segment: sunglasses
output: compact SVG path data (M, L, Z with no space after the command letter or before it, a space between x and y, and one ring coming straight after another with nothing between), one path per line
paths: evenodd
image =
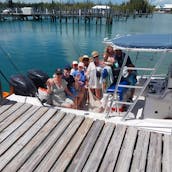
M94 56L94 58L98 58L100 56Z

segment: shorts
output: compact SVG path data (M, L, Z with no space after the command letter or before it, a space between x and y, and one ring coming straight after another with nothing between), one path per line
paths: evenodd
M69 99L71 98L66 98L65 101L59 106L64 106L73 105L74 104L73 100Z
M73 86L72 88L71 86L70 91L74 96L67 95L67 99L68 98L72 100L74 100L76 96L77 97L79 93L79 91L77 91Z

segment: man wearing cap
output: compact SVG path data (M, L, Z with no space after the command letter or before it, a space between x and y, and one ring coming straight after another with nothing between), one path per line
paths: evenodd
M93 61L89 63L89 65L86 72L86 75L88 79L88 84L91 90L95 96L99 99L101 99L102 95L102 89L101 76L102 68L100 67L99 58L99 53L97 51L93 51L91 55L92 55Z
M123 78L122 78L123 80L128 82L130 86L131 85L135 85L137 81L136 76L137 78L137 71L135 70L126 70L126 68L129 67L135 67L131 60L129 56L128 56L126 64L125 64L127 67L124 67L123 74ZM115 58L117 61L120 69L122 67L124 59L125 59L126 54L124 52L123 53L121 49L116 49L115 52ZM133 88L129 88L131 89L128 89L127 93L130 100L132 100L134 93L135 89Z
M63 77L62 77L65 81L66 79L67 85L67 86L69 90L72 94L76 96L75 84L75 80L73 76L71 75L70 74L70 70L71 70L70 66L65 66L65 68L63 70ZM67 95L68 98L74 99L76 97L72 97L69 95Z
M78 70L78 62L77 61L73 61L72 64L72 68L70 73L73 77L73 72Z

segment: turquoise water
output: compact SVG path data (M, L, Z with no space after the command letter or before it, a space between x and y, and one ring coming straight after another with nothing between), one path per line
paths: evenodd
M119 33L119 35L141 33L172 33L171 29L172 27L172 14L154 14L153 17L145 18L135 18L137 19L130 18L126 21L114 21L112 26L107 26L104 21L100 24L95 25L95 21L93 21L89 24L84 24L84 22L78 24L76 20L73 25L72 20L66 24L64 20L61 24L58 22L52 23L49 21L10 21L0 22L0 69L8 79L11 74L20 73L18 72L25 74L28 70L33 68L40 69L46 72L51 76L54 71L57 67L62 67L66 64L70 64L74 60L83 55L86 54L90 55L93 50L98 50L102 55L105 47L105 46L102 42L105 37L112 38ZM139 61L135 58L135 54L131 54L133 60L136 64L138 66L143 63L145 63L150 66L154 60L157 60L153 57L145 60L142 56L148 56L144 54L141 55L141 61ZM160 72L166 72L168 64L172 61L169 56L160 70ZM3 88L7 89L7 82L0 75Z

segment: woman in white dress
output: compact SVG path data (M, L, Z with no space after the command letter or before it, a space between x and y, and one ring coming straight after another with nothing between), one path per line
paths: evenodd
M93 61L89 63L89 65L86 72L86 75L88 79L88 85L94 95L99 99L103 98L102 97L102 85L101 81L102 81L101 77L102 69L99 62L99 53L97 51L93 51L91 55L92 55Z

